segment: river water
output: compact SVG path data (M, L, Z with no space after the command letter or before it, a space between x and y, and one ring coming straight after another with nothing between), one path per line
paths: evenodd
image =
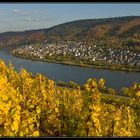
M47 77L56 81L65 81L63 82L73 81L81 85L85 84L88 79L91 78L96 78L97 80L100 78L104 78L106 82L105 84L107 88L108 87L113 88L120 92L122 87L126 87L131 86L133 82L135 82L140 83L140 72L133 72L117 71L113 71L105 69L96 69L84 67L74 66L59 64L53 63L49 63L40 61L25 59L13 56L14 55L9 54L9 52L4 49L1 49L0 52L0 58L1 60L2 58L6 65L11 61L17 72L21 67L22 67L26 68L28 71L34 73L32 74L41 73L47 76Z

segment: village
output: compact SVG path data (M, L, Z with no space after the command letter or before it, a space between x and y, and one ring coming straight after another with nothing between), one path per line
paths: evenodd
M61 56L66 57L64 56L69 56L75 59L79 59L84 61L93 62L99 61L105 63L115 64L120 65L130 65L134 67L140 68L140 52L136 51L132 51L120 48L110 48L103 46L98 47L96 44L89 46L85 43L87 42L64 41L57 43L48 43L44 42L41 44L32 44L24 45L18 48L12 50L12 52L13 54L22 55L33 57L38 57L36 58L44 59L48 57L46 56Z

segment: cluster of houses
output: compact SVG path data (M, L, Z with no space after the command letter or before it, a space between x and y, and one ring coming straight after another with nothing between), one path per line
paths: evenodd
M124 49L118 48L110 48L102 46L103 47L96 46L95 44L90 46L85 43L87 42L82 42L66 41L62 41L64 42L54 43L49 43L35 44L25 45L19 48L13 49L12 52L14 54L22 55L26 55L34 57L39 57L37 58L43 59L47 57L45 56L52 56L56 55L67 56L71 56L77 59L85 60L91 62L100 61L100 62L116 64L125 65L129 65L127 64L140 68L140 52L136 51L132 51Z

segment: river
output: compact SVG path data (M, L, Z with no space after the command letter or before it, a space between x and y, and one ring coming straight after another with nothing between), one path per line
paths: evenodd
M100 78L104 78L106 82L105 84L107 88L108 87L113 88L120 92L122 87L127 87L131 86L133 82L135 82L140 83L140 74L139 72L135 72L117 71L113 71L105 69L96 69L84 67L74 66L60 64L44 62L40 61L25 59L13 56L14 55L9 54L9 52L5 49L1 49L0 52L0 59L4 60L4 61L6 65L11 61L16 71L17 71L22 67L26 68L28 71L34 73L32 74L40 73L46 75L47 77L56 81L65 81L63 82L73 81L81 85L85 84L88 79L91 78L96 78L97 80Z

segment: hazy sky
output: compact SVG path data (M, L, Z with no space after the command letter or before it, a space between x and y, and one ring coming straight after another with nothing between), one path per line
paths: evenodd
M138 3L124 3L86 3L56 3L41 3L43 4L35 3L30 3L16 4L8 3L2 4L1 2L0 7L0 32L13 31L20 31L34 29L46 28L59 24L70 21L82 19L107 18L106 17L126 16L135 15L140 16L140 4Z

